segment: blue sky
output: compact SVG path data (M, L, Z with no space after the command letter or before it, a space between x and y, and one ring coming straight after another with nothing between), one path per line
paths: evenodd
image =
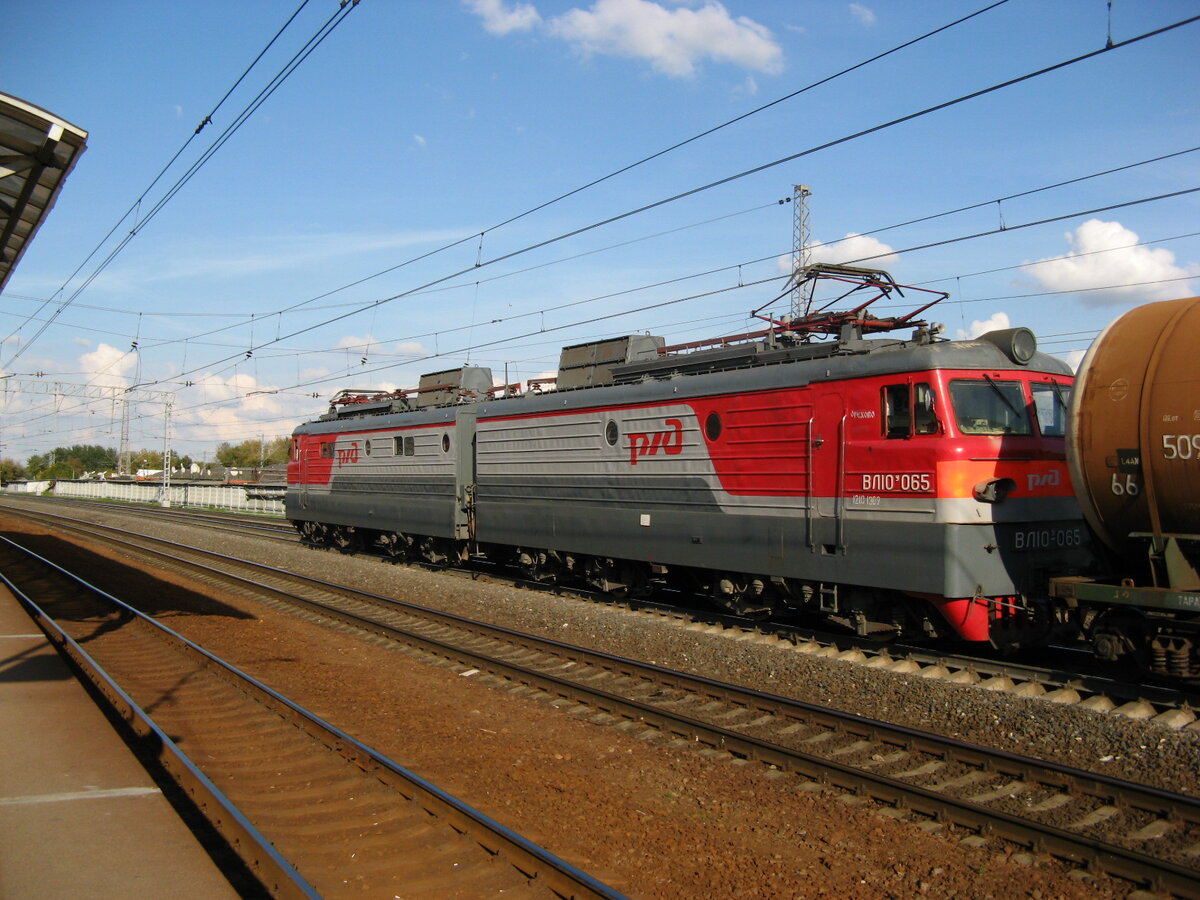
M749 312L780 294L793 240L792 185L809 185L814 259L886 267L900 283L946 290L952 296L927 314L954 337L1009 324L1032 327L1047 350L1074 360L1107 322L1138 303L1194 295L1200 282L1200 192L1139 202L1199 187L1200 145L1200 22L1122 47L1123 42L1196 15L1194 2L1008 2L616 175L621 169L991 5L987 2L683 2L639 0L409 2L362 0L150 219L144 218L339 7L333 0L311 0L223 104L217 104L301 2L44 2L7 9L0 87L89 131L88 147L0 300L0 369L19 378L175 392L171 442L176 452L210 459L218 442L282 435L321 412L337 389L414 387L420 375L470 362L519 381L555 370L560 346L643 330L682 342L745 330ZM114 405L8 392L0 416L2 455L18 459L71 443L119 443ZM849 141L850 136L1106 47L1114 50ZM160 412L139 404L130 434L133 447L162 448ZM131 230L137 232L104 268L98 266ZM186 143L213 108L212 123ZM181 146L180 159L151 185Z

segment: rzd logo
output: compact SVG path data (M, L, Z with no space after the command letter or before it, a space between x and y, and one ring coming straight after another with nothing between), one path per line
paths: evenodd
M1060 473L1058 469L1053 469L1043 474L1031 473L1027 474L1027 487L1029 492L1033 492L1040 487L1057 487L1060 483Z
M336 449L337 463L339 467L358 462L360 458L359 447L357 442L353 442L349 447Z
M649 433L632 433L628 435L630 442L630 465L637 465L638 457L657 455L660 447L666 455L678 455L682 453L683 445L682 432L683 428L681 420L675 419L666 419L664 423L669 430Z

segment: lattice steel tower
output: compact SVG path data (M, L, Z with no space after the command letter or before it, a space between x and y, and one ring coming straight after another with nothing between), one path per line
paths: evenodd
M811 195L811 189L805 185L794 185L793 204L793 218L792 285L791 315L795 318L808 314L811 303L812 294L799 276L801 270L811 265L811 247L810 210L808 199Z

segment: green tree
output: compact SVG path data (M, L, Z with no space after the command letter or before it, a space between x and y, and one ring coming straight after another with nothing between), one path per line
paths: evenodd
M274 437L267 441L256 439L247 440L235 445L225 442L219 445L216 452L216 458L222 465L232 468L255 468L261 465L279 464L287 461L290 444L290 437Z
M15 480L20 480L29 477L26 468L14 460L9 458L4 458L0 463L0 482L7 482Z
M142 449L131 453L131 468L135 471L142 469L161 471L163 455L161 451L155 451L146 449Z
M29 476L37 478L66 478L77 477L86 472L108 471L116 468L117 455L115 450L97 445L73 445L69 447L58 447L48 453L31 455L25 465ZM72 474L62 474L63 470L55 466L66 465ZM53 467L58 474L50 475L46 474Z
M78 477L78 473L66 461L61 461L53 464L38 475L39 480L72 479Z

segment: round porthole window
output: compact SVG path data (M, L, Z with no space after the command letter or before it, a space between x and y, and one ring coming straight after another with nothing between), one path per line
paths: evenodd
M619 438L619 427L615 421L610 420L607 424L605 430L605 439L609 446L616 446Z
M444 433L442 437L442 449L444 453L449 453L450 449L450 437L448 433Z
M711 412L706 418L705 427L706 434L709 440L714 441L718 440L722 432L723 427L721 418L719 414L715 412Z
M367 456L371 456L371 449L372 445L370 440L365 441L365 452Z

